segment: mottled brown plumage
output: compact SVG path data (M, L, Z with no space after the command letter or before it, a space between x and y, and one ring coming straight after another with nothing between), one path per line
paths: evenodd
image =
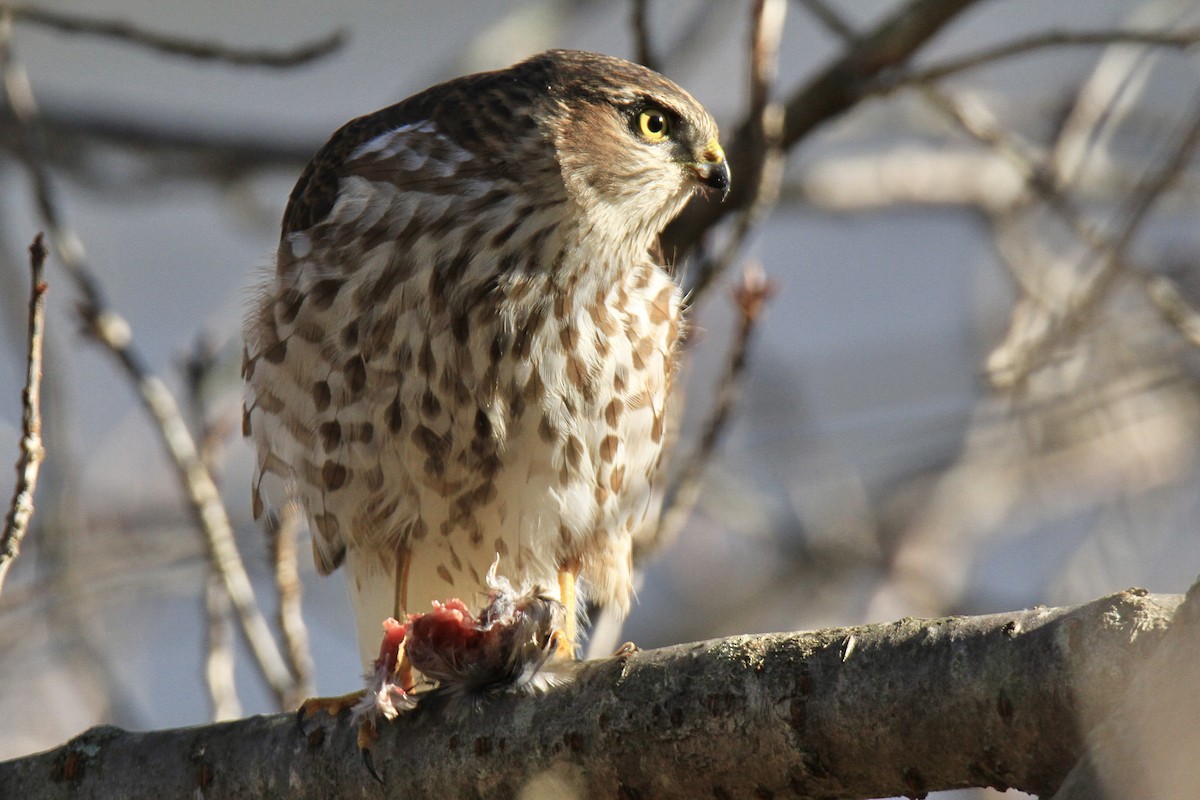
M488 599L484 576L498 556L500 573L518 586L540 585L571 607L576 576L586 597L624 611L629 604L631 537L658 513L651 488L661 461L667 406L681 324L679 289L649 255L657 235L699 186L727 189L729 175L711 116L686 92L657 74L626 61L588 53L551 51L504 70L459 78L347 124L322 148L298 180L285 214L275 270L258 295L246 325L246 429L259 451L254 493L256 514L264 507L267 484L277 478L302 503L312 523L315 560L323 574L347 562L365 663L374 658L382 619L428 609L431 601L458 595L477 608Z

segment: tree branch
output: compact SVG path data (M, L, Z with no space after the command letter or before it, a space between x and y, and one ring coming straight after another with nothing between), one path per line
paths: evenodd
M308 633L302 613L302 584L298 567L297 540L302 522L301 511L295 503L285 503L267 517L265 526L270 552L278 601L277 625L283 640L288 666L295 680L294 696L298 698L297 702L315 693L314 678L315 667L310 650Z
M856 40L839 58L786 100L781 146L786 151L826 122L850 109L871 92L872 79L885 70L904 63L946 25L980 0L911 0L898 11ZM712 227L726 215L748 206L754 199L753 187L734 180L729 198L724 204L693 202L663 233L663 252L672 256L685 253ZM755 120L751 117L742 122L727 140L726 152L730 163L739 173L754 174L764 154L759 151L760 142L755 133Z
M42 236L39 232L30 247L31 286L29 299L26 382L22 394L22 434L19 457L16 465L17 479L0 543L0 591L2 591L7 574L18 555L21 543L27 531L34 512L34 498L40 465L44 457L41 435L41 400L42 360L44 337L46 284L44 274L44 267L47 253Z
M775 291L775 286L766 276L760 264L749 263L743 268L743 282L730 293L738 312L738 326L731 343L724 371L717 385L712 407L701 429L701 435L694 451L688 455L678 475L667 487L663 507L654 536L649 541L635 540L635 564L646 554L673 540L690 516L699 498L704 476L718 443L725 433L741 395L742 381L748 361L749 344L764 307Z
M243 713L236 686L236 668L232 631L232 605L220 575L210 567L205 589L206 635L206 647L203 672L212 710L211 720L216 721L236 719Z
M1196 111L1187 122L1177 144L1162 164L1154 166L1133 191L1123 210L1124 218L1117 230L1108 235L1098 235L1089 228L1067 200L1056 188L1031 175L1029 185L1062 217L1072 224L1072 228L1093 250L1092 263L1080 282L1080 287L1061 310L1035 335L1006 341L991 357L989 373L993 384L1006 387L1018 385L1047 360L1055 348L1069 342L1082 331L1093 318L1095 310L1107 299L1120 278L1133 274L1126 267L1129 247L1153 209L1184 172L1200 143L1200 111ZM1188 107L1196 108L1200 95L1195 95Z
M1010 787L1037 793L1053 792L1076 759L1084 732L1121 700L1130 676L1162 639L1181 597L1147 595L1135 589L1077 607L890 623L803 633L732 637L585 663L574 683L538 697L504 695L482 702L476 712L429 702L384 728L372 754L390 795L411 798L466 796L510 798L536 786L552 797L814 796L879 797L971 786ZM312 720L302 728L294 716L280 714L184 729L139 733L99 727L52 751L0 763L0 797L232 796L357 797L381 793L358 758L354 726L347 721Z
M1096 798L1153 798L1157 800L1188 800L1195 797L1199 771L1195 762L1200 735L1194 722L1200 714L1200 696L1194 688L1200 683L1200 582L1192 586L1183 603L1179 605L1161 645L1138 671L1116 709L1089 734L1086 750L1051 800L1092 800Z
M842 15L823 0L797 0L801 5L826 29L845 42L852 42L857 37L854 29Z
M1144 44L1185 49L1200 43L1200 30L1191 29L1178 31L1112 30L1108 31L1050 31L981 49L970 54L911 72L902 72L878 79L877 91L888 92L905 85L930 83L1002 60L1050 48L1099 46L1117 44Z
M59 205L53 181L41 155L36 102L26 74L11 53L11 11L0 4L0 70L7 105L17 123L17 132L23 158L37 201L37 207L58 256L82 298L77 309L87 333L109 350L130 380L153 419L188 500L188 504L207 545L210 561L225 583L257 667L283 707L289 704L294 683L262 614L236 544L231 523L211 474L205 467L175 399L165 383L151 372L133 342L130 324L106 303L99 283L87 264L82 243L67 225Z
M158 33L139 28L124 21L87 18L20 4L0 3L0 13L7 12L17 21L33 23L62 33L94 35L140 46L160 53L202 60L218 61L232 65L288 68L304 64L330 54L344 45L348 34L343 30L337 30L320 38L286 50L248 49L231 47L222 43L190 39L175 35Z
M692 305L696 305L707 291L731 265L751 233L763 222L777 201L784 171L785 153L782 144L783 106L771 100L778 67L778 55L787 6L785 0L756 0L751 4L750 71L749 109L747 113L747 135L754 138L754 151L759 155L752 170L739 171L739 182L745 184L750 201L740 214L732 234L718 253L700 261L686 278L684 289Z
M638 62L651 69L657 70L661 69L654 47L648 19L649 13L649 0L631 0L630 23L634 39L635 49L635 58Z

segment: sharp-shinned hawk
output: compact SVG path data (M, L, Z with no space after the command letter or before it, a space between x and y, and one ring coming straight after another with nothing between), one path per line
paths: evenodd
M492 564L515 585L539 584L565 604L571 638L577 593L624 613L630 603L632 537L659 514L652 487L662 459L667 409L681 329L681 292L653 257L657 236L699 187L727 191L730 176L711 115L683 89L649 69L615 58L583 52L550 51L508 68L452 80L342 126L307 166L289 197L275 269L256 296L246 327L246 431L258 449L254 513L263 511L266 477L280 477L311 519L316 566L324 575L345 562L365 665L377 654L382 620L454 595L476 608L487 600L486 574Z

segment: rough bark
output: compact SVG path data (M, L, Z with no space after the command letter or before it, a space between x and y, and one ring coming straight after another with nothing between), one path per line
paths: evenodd
M356 751L354 728L346 718L300 721L282 713L183 729L142 732L100 726L53 750L0 764L0 797L356 797L844 797L919 796L932 790L972 786L1012 787L1039 794L1054 791L1080 755L1084 732L1118 703L1130 677L1161 639L1181 598L1129 591L1075 607L891 623L802 633L731 637L586 663L573 684L540 696L504 695L486 700L476 709L428 703L384 728L372 754L385 786L373 781Z
M1200 691L1200 584L1194 585L1173 617L1170 629L1147 663L1141 666L1114 710L1089 732L1085 751L1051 800L1192 800L1200 794L1200 762L1196 761L1200 748Z

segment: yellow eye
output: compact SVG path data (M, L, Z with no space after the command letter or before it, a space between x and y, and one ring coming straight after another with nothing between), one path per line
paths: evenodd
M660 142L667 137L669 129L668 120L664 112L658 109L651 108L642 111L639 115L638 122L639 132L644 139L650 142Z

